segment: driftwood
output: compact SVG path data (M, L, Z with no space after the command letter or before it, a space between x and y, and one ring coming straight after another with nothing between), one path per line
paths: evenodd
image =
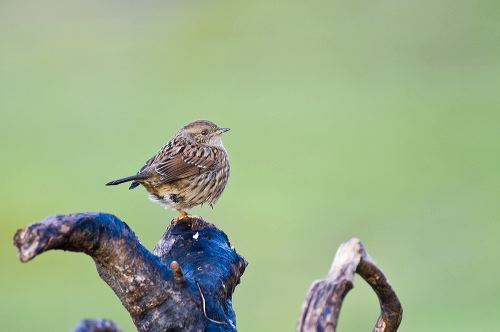
M198 218L185 217L171 224L155 247L152 253L143 246L129 227L115 216L104 213L79 213L73 214L51 216L16 232L13 243L18 247L20 260L26 262L47 250L60 249L85 253L93 258L100 276L114 291L130 314L136 327L140 331L236 331L235 313L232 308L232 295L247 265L247 261L232 248L225 234L213 225ZM82 321L77 327L76 331L117 331L110 329L99 329L99 321Z
M396 294L381 270L370 257L365 250L363 245L358 239L354 238L343 243L338 249L329 272L325 278L314 282L311 286L305 300L296 331L302 332L317 331L326 331L335 332L342 302L344 298L353 286L354 273L358 273L372 288L378 297L381 309L381 313L372 332L396 332L402 319L402 307Z
M47 250L59 249L85 253L93 258L100 276L114 291L130 314L138 331L236 331L235 313L232 308L232 295L247 265L247 261L232 248L226 235L213 225L199 218L189 216L172 222L151 253L143 246L129 227L115 216L104 213L78 213L52 216L17 231L14 237L14 243L18 248L19 259L25 263ZM354 273L358 273L369 283L379 298L381 313L373 332L396 332L402 316L402 307L393 289L382 272L368 255L359 240L351 239L339 247L328 275L312 284L305 300L297 328L298 332L335 331L343 298L353 286ZM110 320L83 320L75 327L74 332L121 332L120 328Z

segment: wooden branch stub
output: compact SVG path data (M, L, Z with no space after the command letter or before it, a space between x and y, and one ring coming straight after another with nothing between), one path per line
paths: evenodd
M174 278L176 281L180 282L184 282L185 280L184 275L180 266L178 262L176 261L172 261L170 264L170 266L173 272Z
M368 282L378 297L381 309L380 315L372 332L396 332L402 319L402 307L396 294L381 270L369 256L359 239L354 238L343 243L338 249L329 272L324 279L313 282L306 296L297 328L297 332L307 332L324 331L335 332L342 303L344 298L352 287L355 273L357 273Z

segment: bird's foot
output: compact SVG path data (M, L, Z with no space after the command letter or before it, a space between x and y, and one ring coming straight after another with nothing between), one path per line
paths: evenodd
M174 222L177 222L184 218L192 218L201 219L201 217L200 216L192 215L183 210L178 209L178 211L180 214L178 217L174 218Z

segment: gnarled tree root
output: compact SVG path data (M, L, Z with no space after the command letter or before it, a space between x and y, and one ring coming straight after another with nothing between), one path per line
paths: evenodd
M93 258L100 276L114 291L130 314L134 323L139 331L236 331L235 314L232 308L232 295L247 265L246 260L237 253L231 246L226 235L212 224L208 223L201 219L187 216L171 224L152 252L146 249L127 225L115 216L104 213L78 213L50 216L39 222L17 231L14 237L14 244L18 247L20 260L26 262L47 250L60 249L85 253ZM84 330L84 323L90 321L83 321L76 328L82 327L83 331L95 331L91 329Z
M328 331L335 332L342 302L344 298L353 286L354 273L358 273L372 288L378 297L381 309L381 313L372 332L396 332L402 319L402 307L396 294L382 271L369 256L360 240L354 238L343 243L338 249L329 272L325 278L314 282L311 286L305 300L297 327L298 332Z
M224 233L201 219L188 216L172 223L151 253L144 247L126 224L113 215L102 213L79 213L51 216L16 232L13 243L18 247L20 260L26 262L49 249L60 249L85 253L94 259L99 275L114 291L130 314L139 331L236 331L235 316L231 301L232 295L247 265L246 260L234 251ZM305 300L297 328L298 332L327 331L335 332L342 301L353 285L354 274L357 273L368 282L379 298L381 312L373 332L396 332L402 319L402 307L396 294L381 270L369 256L358 239L351 239L340 246L327 276L311 285ZM82 332L119 332L120 328L110 320L82 320L73 331Z

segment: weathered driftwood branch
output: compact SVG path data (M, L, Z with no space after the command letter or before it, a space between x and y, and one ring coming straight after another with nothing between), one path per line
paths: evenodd
M197 218L186 217L171 224L151 253L142 245L129 227L115 216L104 213L79 213L73 214L51 216L16 232L13 243L18 247L20 260L26 262L47 250L60 249L85 253L93 258L100 276L114 291L130 314L138 331L236 331L235 318L231 300L233 292L248 263L232 249L226 235L212 224Z
M368 282L378 297L381 309L380 315L373 330L375 332L393 332L397 330L402 318L402 308L398 298L384 274L366 252L362 243L358 239L354 238L343 243L338 249L329 272L324 279L313 282L306 297L296 331L302 332L323 331L336 331L339 313L344 298L353 286L354 273L358 273L364 280Z

